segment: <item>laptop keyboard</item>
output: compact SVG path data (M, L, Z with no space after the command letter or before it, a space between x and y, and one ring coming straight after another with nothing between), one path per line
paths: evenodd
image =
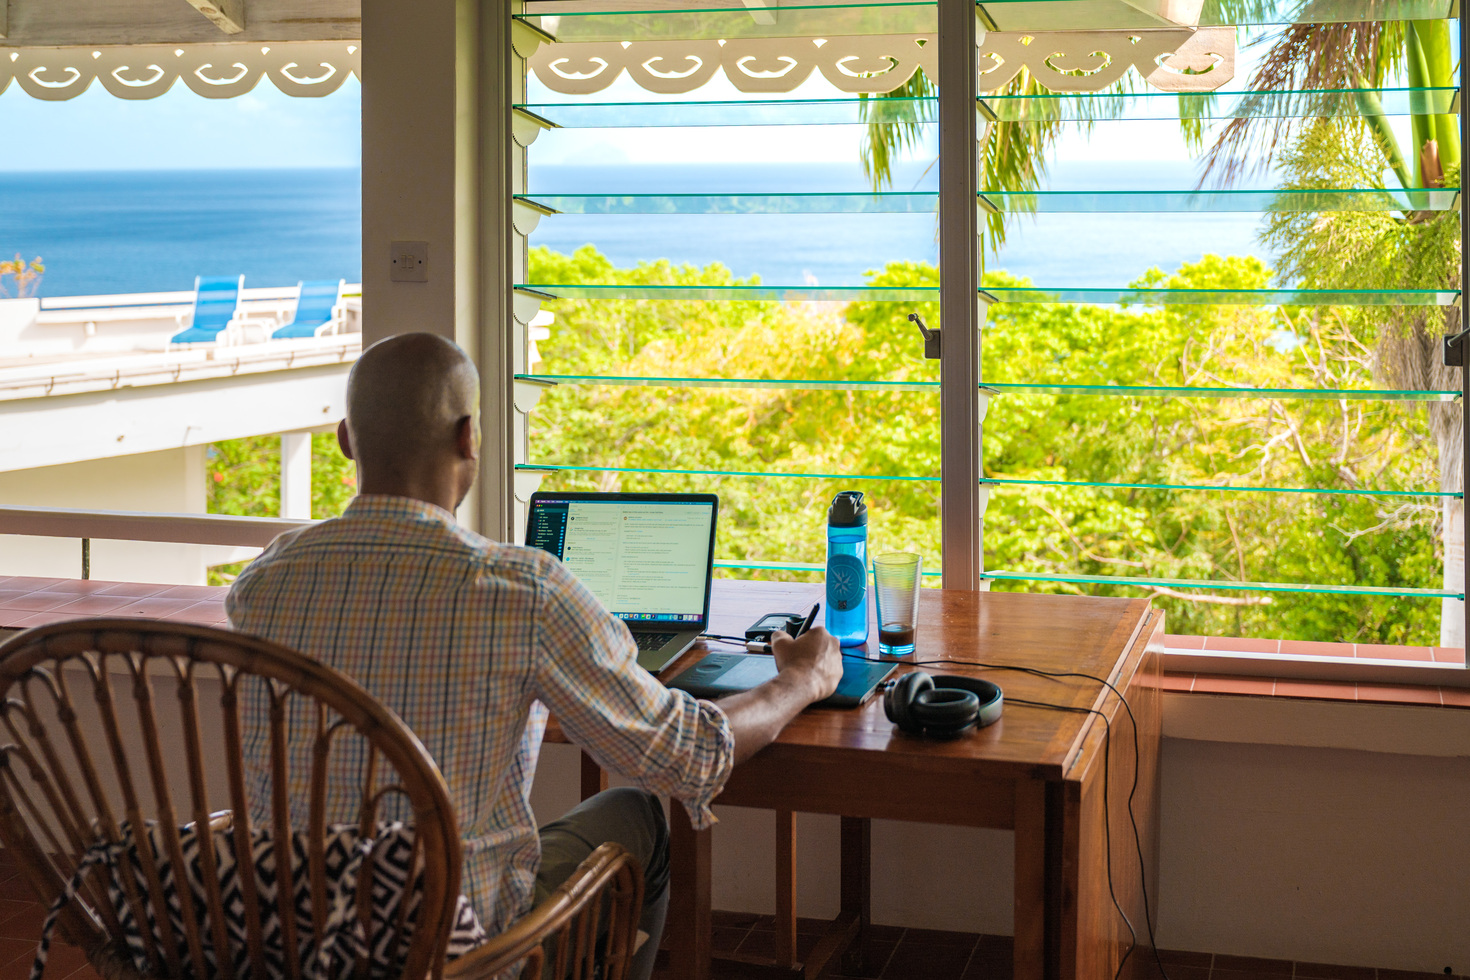
M673 632L663 633L646 633L640 632L633 634L638 650L645 651L658 649L671 640L677 634Z

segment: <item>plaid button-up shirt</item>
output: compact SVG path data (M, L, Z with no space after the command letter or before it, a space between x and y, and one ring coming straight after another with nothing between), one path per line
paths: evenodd
M449 512L411 498L357 496L341 518L282 535L238 577L226 600L231 625L310 655L346 673L398 713L428 748L448 783L466 848L462 888L492 935L529 908L540 857L538 833L528 796L550 707L567 735L604 766L652 792L683 800L700 828L714 822L709 802L720 792L733 764L734 741L727 719L717 706L665 687L636 664L632 636L559 561L540 550L492 542L457 525ZM329 781L329 817L355 821L360 790L358 761L347 751L334 756ZM314 722L304 704L291 713L294 822L306 819L307 741ZM263 698L243 692L248 761L263 780L269 758Z

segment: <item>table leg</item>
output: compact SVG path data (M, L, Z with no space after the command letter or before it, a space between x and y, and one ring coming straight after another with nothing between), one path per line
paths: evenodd
M797 940L795 899L796 895L795 852L795 813L789 810L776 810L775 814L776 824L776 863L775 962L778 967L791 968L796 964Z
M866 968L868 929L871 922L871 819L855 817L841 817L840 822L840 853L841 857L840 906L842 912L857 917L857 934L844 952L843 971L858 974Z
M608 777L606 772L584 751L580 753L580 767L581 797L584 801L608 788Z
M711 831L693 831L687 810L677 801L672 801L670 820L670 911L667 928L670 948L670 976L686 980L709 980L711 967L712 897Z
M1013 972L1014 980L1043 980L1045 968L1045 937L1047 877L1046 846L1047 833L1046 784L1038 780L1022 780L1017 782L1014 824L1015 832L1014 963Z

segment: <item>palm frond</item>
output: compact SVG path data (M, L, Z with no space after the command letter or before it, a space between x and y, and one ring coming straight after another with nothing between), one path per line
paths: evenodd
M935 96L937 90L922 70L916 70L912 76L896 89L881 97L860 96L859 121L868 127L861 150L861 165L875 192L892 186L892 166L894 159L907 149L918 145L922 137L924 125L935 121L937 109L935 103L919 101Z
M1404 25L1395 21L1328 24L1295 24L1278 33L1247 86L1252 94L1243 98L1240 114L1225 127L1204 160L1200 187L1213 178L1218 186L1228 186L1245 177L1268 171L1283 148L1313 120L1313 108L1323 90L1382 87L1383 81L1403 66ZM1263 113L1269 101L1279 107L1276 112ZM1282 92L1298 92L1297 98L1283 100Z

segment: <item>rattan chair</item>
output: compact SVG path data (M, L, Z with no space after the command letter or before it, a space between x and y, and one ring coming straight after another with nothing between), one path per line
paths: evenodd
M504 933L445 963L445 952L458 908L461 845L451 801L433 758L401 720L346 676L301 654L258 638L206 627L127 619L89 619L35 628L0 646L0 838L41 900L50 905L72 885L76 896L61 908L57 926L107 980L218 978L222 980L312 980L295 955L269 957L262 925L276 912L276 951L319 948L330 923L326 766L348 758L358 766L361 804L351 816L362 841L379 831L390 797L405 799L412 826L411 868L423 874L417 913L398 910L389 956L358 954L340 975L381 978L385 964L402 964L397 977L478 980L524 964L523 976L620 979L633 955L643 888L640 868L623 849L609 843L598 848L558 892ZM277 848L291 867L273 868L275 858L235 861L239 898L226 910L216 856L255 853L248 844L262 834L297 845ZM346 904L366 929L370 923L376 851L358 845L364 864ZM202 897L181 886L164 895L171 869L184 868L189 841L195 843ZM264 897L291 873L308 879L309 915L290 904L304 888L279 889L272 907ZM84 859L133 844L126 875L103 862L79 872ZM305 703L315 730L290 732L286 720ZM247 697L269 706L266 724L252 726ZM311 739L307 773L289 768L305 750L290 739ZM308 818L299 819L301 786L309 786ZM251 814L270 814L265 824L252 839ZM228 852L198 843L229 835ZM137 846L139 827L146 827L153 846ZM169 926L169 898L183 936ZM293 824L292 776L298 797Z

